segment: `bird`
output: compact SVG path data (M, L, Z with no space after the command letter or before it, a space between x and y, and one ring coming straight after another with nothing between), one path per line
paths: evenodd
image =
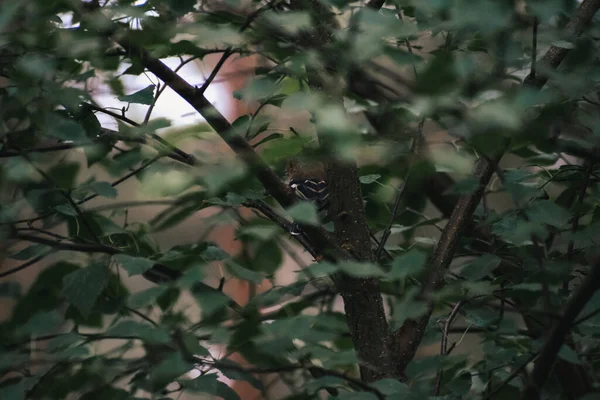
M307 162L296 158L292 158L287 162L286 169L287 175L289 179L289 185L295 195L299 200L313 202L317 209L319 216L323 222L327 222L328 218L329 198L329 192L326 179L325 166L322 162ZM298 224L294 223L290 230L290 234L295 235L299 235L303 232Z

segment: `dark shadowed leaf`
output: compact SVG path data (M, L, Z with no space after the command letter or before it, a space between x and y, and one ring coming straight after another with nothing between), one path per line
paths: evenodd
M103 291L108 279L108 268L104 265L95 263L80 269L68 275L64 279L64 285L63 292L68 301L78 309L84 317L88 316L94 306L99 295Z
M388 275L389 279L401 279L409 276L413 276L421 272L425 266L427 259L427 254L417 249L414 248L394 259L391 269Z
M153 103L154 99L154 93L155 85L150 85L145 88L134 93L129 95L119 96L118 99L123 102L142 104L149 105Z
M147 271L153 266L154 262L146 258L130 256L125 254L119 254L114 257L128 273L131 276L138 275L142 274Z
M127 305L132 308L135 309L147 306L152 304L155 302L156 298L163 294L169 287L163 286L158 286L147 289L143 291L132 294L127 300Z
M221 397L225 400L239 400L239 397L235 391L224 383L218 380L216 374L207 374L192 380L179 381L184 387L188 391L192 392L203 393L217 397Z

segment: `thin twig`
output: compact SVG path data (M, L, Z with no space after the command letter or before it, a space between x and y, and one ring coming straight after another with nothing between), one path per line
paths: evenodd
M191 166L196 165L198 161L192 154L189 154L171 144L155 133L153 132L147 133L155 140L175 154L179 156L182 160L181 161ZM83 105L88 107L95 111L101 112L121 121L125 122L130 125L139 128L144 126L126 117L123 112L121 115L111 111L93 104L89 103L83 103ZM167 86L165 85L163 89Z
M205 81L200 88L197 88L199 94L202 96L208 87L212 82L226 61L233 53L231 47L226 49L223 54L213 69L211 73Z
M149 107L147 111L142 125L147 125L159 98L168 86L163 84L161 87L159 83L157 92L152 103ZM180 70L186 65L191 62L202 57L198 56L191 56L186 60L182 61L174 70L174 72L178 72Z
M440 347L440 355L447 355L448 351L447 347L448 335L449 330L451 326L459 311L462 307L468 300L462 301L458 301L447 318L446 318L443 329ZM433 396L439 396L441 386L441 382L443 377L443 369L440 368L437 375L436 382L434 389Z
M46 245L54 249L59 250L72 251L88 253L102 253L112 255L123 253L120 249L102 244L97 244L79 243L56 241L42 237L18 232L11 237L14 239L36 243Z
M379 260L381 254L390 235L393 224L397 216L403 196L405 192L406 186L410 177L411 170L415 159L424 123L424 119L419 122L417 137L415 137L411 147L411 160L410 160L407 172L404 178L404 183L402 188L398 189L391 215L388 225L381 238L375 254L375 259Z
M43 259L55 251L54 249L49 249L40 255L22 264L21 265L11 269L0 273L0 278L4 278L5 277L13 274L29 267L35 264Z
M160 155L153 158L132 171L121 178L111 183L111 186L114 187L134 176L143 170L147 168L162 157ZM18 220L0 224L1 225L23 223L25 222L29 224L56 214L58 211L52 211L39 216L34 218ZM97 194L92 194L81 200L75 203L78 205L84 204L100 195Z

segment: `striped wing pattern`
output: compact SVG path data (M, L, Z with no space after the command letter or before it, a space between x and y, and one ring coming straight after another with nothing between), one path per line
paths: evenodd
M298 199L314 202L318 210L321 220L326 221L326 218L329 205L328 198L329 200L329 193L327 184L324 180L308 179L302 179L298 180L291 180L289 184ZM296 225L292 234L300 234L300 228Z

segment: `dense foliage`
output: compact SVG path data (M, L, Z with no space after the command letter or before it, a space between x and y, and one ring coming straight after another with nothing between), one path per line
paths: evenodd
M334 0L204 1L178 0L5 0L0 3L0 239L4 259L23 263L10 268L0 264L0 298L12 311L0 327L0 399L64 399L72 393L83 399L175 398L183 392L235 399L239 397L215 372L266 391L262 377L271 373L288 387L275 396L300 399L322 396L359 399L488 398L560 399L591 398L599 384L600 294L598 174L600 103L596 79L600 79L598 0L534 0L522 2L503 0L370 0L367 4ZM231 124L204 97L223 61L201 86L192 86L159 60L178 56L180 67L216 53L226 58L256 56L262 60L244 89L232 94L255 108ZM208 228L234 222L244 251L232 255L207 240L165 248L158 245L154 234L174 227L209 207L219 210L206 223ZM297 157L326 162L332 223L321 225L315 205L296 199L285 183L285 161ZM134 204L117 201L121 183L136 179L150 183L165 208L148 221L127 221L126 209ZM167 85L187 101L209 124L170 130L172 121L151 115ZM256 285L269 279L276 284L241 306L204 279L212 264L222 266L223 281L233 277ZM297 265L293 284L278 285L275 275L292 243L310 254L311 265ZM219 159L210 151L190 151L187 145L222 140L237 156ZM92 87L100 85L123 104L122 111L99 107ZM207 349L217 344L244 357L248 365L213 357ZM52 260L29 287L21 287L15 277L39 267L50 256ZM131 291L122 281L124 275L144 277L156 284L148 289ZM148 86L132 93L122 83L124 75L148 76ZM176 306L188 292L201 310L199 316ZM128 106L147 107L144 122L135 122ZM82 150L88 165L65 159L65 154ZM281 129L280 115L300 121L297 127ZM301 234L291 237L292 220L302 225ZM435 351L416 355L425 345L436 345ZM103 206L90 207L90 200L104 198ZM185 374L195 368L202 373L195 378Z

